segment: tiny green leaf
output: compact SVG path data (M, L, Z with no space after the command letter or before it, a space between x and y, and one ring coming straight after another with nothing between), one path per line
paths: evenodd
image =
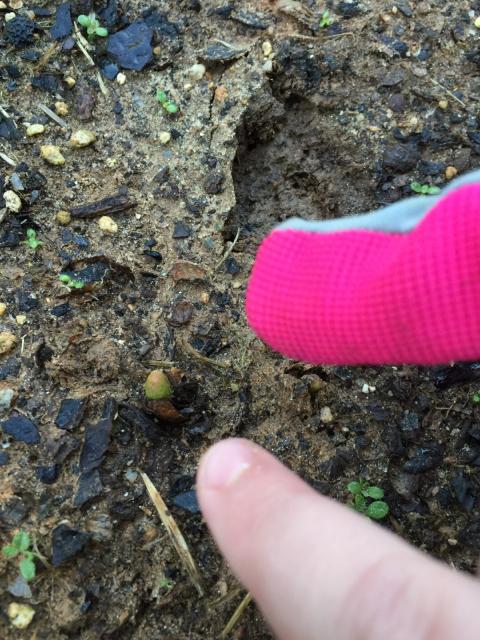
M366 502L364 497L360 492L359 494L355 494L354 501L354 505L356 510L363 512L366 510Z
M476 393L472 398L472 401L475 403L480 403L480 393Z
M19 551L16 547L11 544L10 544L8 545L7 545L2 548L2 552L5 557L10 558L15 557L19 552Z
M165 92L159 89L157 89L156 94L156 99L162 104L166 102L168 98Z
M67 274L60 274L59 276L59 280L64 283L68 284L71 280L71 277Z
M428 193L431 195L435 195L441 192L441 190L438 186L434 185L430 185Z
M380 520L386 517L389 512L389 508L387 503L383 501L376 501L371 503L368 507L366 511L366 515L375 520Z
M172 102L167 102L164 106L167 112L171 114L177 113L178 112L178 108L177 105Z
M90 20L89 16L82 14L83 15L79 15L77 19L78 22L81 26L86 27L90 24Z
M380 487L374 486L370 486L367 490L367 496L375 500L381 500L384 496L384 492Z
M16 548L21 551L25 551L29 548L30 544L30 538L27 532L24 531L20 531L13 536L12 541L12 545Z
M104 27L99 27L99 25L96 29L96 35L100 37L107 37L108 35L108 30Z
M353 494L359 494L361 491L361 486L360 482L356 481L351 481L347 486L348 491Z
M30 581L35 577L36 573L36 567L34 562L30 559L24 558L19 563L20 572L22 576L26 581Z

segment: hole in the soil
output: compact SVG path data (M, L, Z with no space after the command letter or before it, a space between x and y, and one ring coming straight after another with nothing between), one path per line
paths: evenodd
M334 112L320 109L308 101L292 95L281 104L265 89L252 103L238 132L239 146L233 169L234 184L237 202L225 230L225 239L232 239L238 226L257 243L277 224L287 218L297 216L309 219L325 219L363 212L375 207L373 165L359 145L343 129Z

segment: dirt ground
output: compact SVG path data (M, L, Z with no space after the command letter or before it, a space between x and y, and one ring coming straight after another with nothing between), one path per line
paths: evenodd
M348 482L361 477L383 488L391 512L382 525L458 569L474 572L480 547L480 415L473 398L480 384L480 365L457 365L434 370L411 367L357 368L311 366L274 354L248 330L243 308L246 285L257 247L272 225L294 214L313 220L363 212L410 195L412 181L443 186L454 167L459 174L479 165L479 31L474 25L480 2L405 2L223 1L218 0L71 2L72 15L115 7L110 34L157 12L153 60L140 71L123 70L126 82L98 78L107 61L105 38L98 38L90 52L93 67L77 45L50 37L58 2L13 2L0 12L3 35L0 44L0 190L17 192L22 209L0 208L0 302L7 306L0 320L0 331L17 339L0 357L0 533L2 546L20 529L34 537L45 562L38 561L30 598L11 594L18 567L15 561L0 558L0 620L1 638L149 640L218 638L245 593L228 571L204 525L193 492L198 459L211 443L232 434L247 437L267 448L320 492L346 503ZM203 580L205 595L200 597L186 574L145 489L139 471L149 475L184 535ZM142 395L145 377L154 368L166 369L174 381L173 405L154 414ZM7 36L6 15L14 7L18 16L40 8L31 44L17 48ZM107 233L79 207L115 195L117 232ZM259 612L250 604L229 638L271 638ZM11 602L28 603L36 613L25 631L14 628L6 613ZM96 142L81 149L69 145L71 134L83 128L96 133ZM58 145L66 163L52 167L41 156L41 145ZM169 115L154 96L159 87L179 107ZM77 419L62 421L61 402L76 399ZM35 250L25 243L27 229L34 229L42 244ZM64 272L85 285L72 290L58 278ZM12 430L12 417L30 428L30 438ZM27 137L27 124L44 124L44 132ZM70 224L59 224L58 211L71 211ZM42 104L61 116L64 127L42 110ZM319 28L321 16L328 8L330 25ZM60 534L73 530L70 545ZM72 538L81 542L70 556Z

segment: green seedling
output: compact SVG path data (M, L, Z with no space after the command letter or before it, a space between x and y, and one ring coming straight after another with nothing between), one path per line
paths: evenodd
M84 287L86 283L82 280L73 278L67 274L60 274L59 276L59 280L64 284L71 289L80 289Z
M174 581L169 578L165 577L159 580L159 589L166 591L170 591L172 589L174 585Z
M24 242L28 247L34 251L43 244L40 240L37 239L35 230L29 227L26 231L26 238L27 238Z
M158 88L155 95L156 98L160 103L165 111L170 114L174 114L178 112L178 107L173 101L169 100L167 94L162 90Z
M350 482L347 487L348 491L351 495L351 499L347 502L349 506L375 520L380 520L386 517L389 512L389 505L381 499L384 497L384 491L379 487L369 484L366 480L360 479L359 480Z
M329 10L325 10L322 14L320 19L319 26L321 28L325 28L331 25L332 23Z
M473 403L477 404L480 403L480 392L475 393L472 398Z
M435 195L441 192L441 190L438 186L426 184L422 184L417 182L412 182L410 185L411 190L418 194L425 195Z
M77 20L80 25L86 29L87 37L89 41L93 41L97 37L108 37L108 31L105 27L101 27L99 21L96 16L93 12L87 15L82 14L78 16Z
M2 552L5 557L9 559L18 557L20 574L27 582L32 580L36 574L36 566L34 560L40 556L32 549L32 543L29 534L23 530L13 536L11 543L2 548Z

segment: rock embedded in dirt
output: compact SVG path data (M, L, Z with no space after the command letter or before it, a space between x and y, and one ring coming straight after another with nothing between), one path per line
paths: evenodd
M173 504L177 507L181 508L193 514L196 514L200 512L200 508L195 490L191 490L177 495L173 498Z
M203 187L206 193L211 195L220 194L223 190L223 185L225 178L225 174L219 170L215 172L210 172L205 178L203 183Z
M30 588L28 584L22 576L18 575L14 581L8 585L7 589L9 593L15 597L28 599L32 597L32 593Z
M40 147L40 154L43 159L50 164L54 166L60 166L65 164L65 159L62 154L58 146L48 144L50 145L44 145Z
M84 80L76 85L75 94L75 111L79 120L84 121L88 121L92 119L94 109L97 101L96 96L88 84Z
M193 81L200 81L204 76L206 72L206 68L204 64L196 63L189 68L187 72L188 77Z
M42 134L45 130L45 126L43 124L35 123L31 124L27 127L26 132L27 137L31 137Z
M55 420L55 424L58 428L63 430L72 431L79 426L83 418L88 402L88 398L67 398L62 400L57 416Z
M206 270L201 266L191 262L183 261L185 262L178 262L174 263L169 273L169 275L173 278L175 282L184 281L190 281L203 280L206 278L207 274Z
M91 535L80 530L72 528L65 524L59 524L52 532L52 563L55 568L62 565L79 553L90 543Z
M443 459L444 451L443 446L437 443L431 443L431 444L416 448L413 453L413 455L402 467L404 472L413 474L424 473L433 469L439 465Z
M202 61L206 63L223 63L230 62L237 59L246 53L246 49L240 49L221 43L215 43L208 46L199 56Z
M12 351L17 343L17 339L15 335L14 335L9 332L3 331L5 332L0 332L0 356L8 353Z
M107 49L107 53L120 68L140 71L153 60L153 52L151 43L153 35L152 30L143 20L134 22L124 29L115 33L108 38Z
M13 19L6 22L4 28L4 36L7 42L18 49L23 48L33 43L34 39L35 22L26 16L18 15L13 18Z
M81 129L74 132L71 137L69 143L71 147L76 148L81 148L86 147L90 145L96 141L96 135L93 131L85 129Z
M194 306L190 302L182 300L173 304L167 317L167 321L171 326L175 327L179 327L184 325L188 323L191 319L193 315L194 310Z
M387 168L401 173L405 173L415 167L420 158L420 153L416 145L410 144L397 144L386 148L383 157L383 165Z
M3 194L4 201L5 203L5 207L9 210L15 213L19 213L22 207L22 202L19 196L12 190L6 190Z
M25 629L29 626L32 621L35 614L35 610L31 606L27 604L13 602L8 605L7 614L10 621L13 626L19 629Z
M52 94L56 94L60 92L62 87L60 79L55 74L43 72L36 76L32 78L31 83L33 87L42 91Z
M23 442L30 445L40 443L40 434L37 426L33 421L19 413L14 413L9 418L4 421L0 422L0 427L3 431L5 433L11 436L14 440Z
M73 26L70 8L70 3L66 2L59 5L56 10L55 21L54 25L51 27L50 32L51 37L56 40L60 40L69 36L72 32Z
M118 231L118 226L116 222L109 216L102 216L98 219L97 223L101 231L105 233L112 234L116 234Z
M36 476L41 483L45 484L50 485L56 482L58 478L59 472L59 464L51 464L37 467L36 472Z
M192 229L188 225L181 221L175 223L173 232L172 237L174 239L182 239L190 237L192 234Z

